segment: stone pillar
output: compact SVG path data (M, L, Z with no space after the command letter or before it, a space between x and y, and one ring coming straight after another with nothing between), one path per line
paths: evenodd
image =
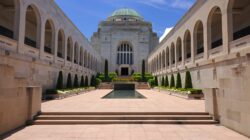
M182 64L184 67L185 63L185 51L184 44L185 42L183 38L182 43L182 55L181 53L182 57Z
M54 30L54 32L53 37L54 35L53 39L54 53L54 62L56 63L57 54L58 48L58 31Z
M216 88L211 88L209 89L205 89L203 90L205 97L205 111L207 112L215 118L213 119L219 121L218 103L217 98L217 94L219 90Z
M204 56L203 56L205 60L207 60L209 56L209 53L210 43L209 43L211 39L210 38L210 34L211 32L207 31L212 29L210 28L208 28L207 22L203 23L204 24L204 28L203 26L204 30Z
M65 38L63 44L64 42L64 47L63 45L64 49L64 63L66 66L67 58L67 49L68 45L67 47L68 40L65 34Z
M19 21L19 25L16 25L18 29L17 30L17 42L18 40L17 51L18 53L22 53L22 49L23 51L22 47L24 46L25 32L25 21L26 14L25 11L27 10L23 8L25 7L21 4L20 5L20 15L18 16L21 16L16 19Z
M224 54L228 54L230 50L229 42L233 40L233 22L232 11L230 10L228 10L225 8L224 10L223 8L222 15L222 30L223 46L223 52ZM227 12L229 11L229 13Z
M39 44L39 50L40 48L39 54L39 58L42 59L44 52L44 47L45 43L44 45L45 37L45 23L46 25L45 21L41 20L40 27L38 22L38 28L39 28L37 32L37 37L36 41L37 39L37 44Z
M194 48L195 45L193 35L195 33L191 32L191 39L190 37L191 43L191 63L194 64L195 60L195 46Z

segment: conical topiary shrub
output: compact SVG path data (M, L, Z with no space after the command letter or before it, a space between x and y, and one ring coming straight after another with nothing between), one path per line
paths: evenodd
M158 79L156 75L155 78L155 86L158 86Z
M142 72L141 76L142 82L145 82L146 81L145 74L145 60L142 60Z
M63 74L61 70L59 73L59 74L57 82L57 87L55 88L59 89L63 89L64 88L63 85Z
M89 86L88 78L86 75L85 80L85 85L84 83L85 87L87 87Z
M165 87L169 87L168 75L167 77L166 75L165 80Z
M67 79L67 88L70 88L68 89L72 88L72 85L71 74L69 72Z
M161 81L161 86L164 86L165 84L165 80L163 75Z
M178 73L177 76L176 84L176 88L182 88L181 77L180 73Z
M78 88L79 87L78 78L77 74L76 73L74 80L74 88Z
M105 66L104 70L105 68L104 75L105 82L109 82L109 71L108 64L108 60L105 60Z
M188 89L193 88L192 81L191 74L188 70L186 73L185 80L185 89Z
M174 88L175 86L175 81L173 73L171 76L170 87L170 88Z
M94 74L91 78L91 85L90 83L91 87L95 87L96 86L96 82Z
M84 83L85 85L84 80L84 76L81 76L81 78L80 87L84 87Z

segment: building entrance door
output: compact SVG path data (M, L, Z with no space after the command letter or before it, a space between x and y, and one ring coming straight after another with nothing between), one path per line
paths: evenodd
M129 69L127 67L123 67L122 69L121 67L121 76L128 76L129 74Z

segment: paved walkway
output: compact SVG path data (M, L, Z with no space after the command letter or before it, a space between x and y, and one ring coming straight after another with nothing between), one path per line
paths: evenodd
M86 125L48 126L33 126L27 127L17 133L14 134L10 137L6 140L249 140L249 139L237 133L222 126L208 125L134 125Z
M216 125L156 125L134 124L128 125L57 125L44 125L46 126L36 125L27 127L9 136L6 140L249 140L248 138L222 126ZM186 111L199 112L204 112L204 101L200 100L188 100L172 96L154 91L140 90L141 93L148 98L146 99L100 99L105 95L111 91L109 90L99 90L65 99L46 102L42 104L42 111L73 112L83 112L94 111L98 112L109 111L125 112L130 111L161 111L182 112Z
M140 93L144 95L147 99L102 99L102 97L109 93L112 90L97 90L84 94L68 98L62 100L58 100L46 102L42 104L42 111L47 112L110 112L161 112L159 111L166 112L205 112L204 104L204 100L188 100L180 98L163 93L151 90L139 90Z

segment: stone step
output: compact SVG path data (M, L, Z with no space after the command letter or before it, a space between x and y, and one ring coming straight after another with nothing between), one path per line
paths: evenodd
M200 125L218 124L218 122L211 120L37 120L32 123L35 125L76 125L93 124L183 124L196 125Z
M212 120L213 118L211 116L207 115L42 115L35 118L38 120Z
M41 115L209 115L209 113L205 112L42 112Z

